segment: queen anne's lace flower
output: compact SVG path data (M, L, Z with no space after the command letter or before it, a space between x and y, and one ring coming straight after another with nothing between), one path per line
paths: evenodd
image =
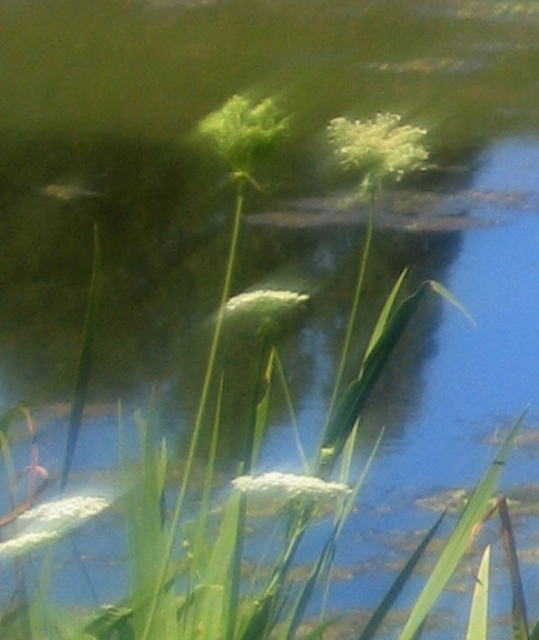
M426 130L408 125L400 125L401 116L394 114L385 113L376 115L374 119L363 122L359 120L353 121L343 117L333 118L328 127L328 136L338 162L346 169L360 171L366 176L361 186L365 189L372 188L373 184L379 184L389 177L399 181L406 173L424 168L429 153L420 142L426 134Z
M236 312L269 312L293 306L305 302L309 299L309 295L285 290L269 290L257 290L240 294L228 300L225 306L225 314L230 314Z
M280 138L288 132L289 124L289 119L282 116L274 101L270 98L263 100L257 104L253 104L249 99L241 95L235 95L225 103L223 107L207 116L199 125L199 131L204 135L213 140L218 152L236 173L249 175L253 170L257 160L269 154L273 149Z
M47 502L25 512L17 518L17 522L25 526L25 530L21 533L0 544L0 557L16 555L35 550L41 544L59 539L68 531L78 526L88 519L98 514L110 506L109 501L102 497L82 496L73 496L73 497Z
M269 472L256 476L239 476L232 481L233 486L238 490L255 498L274 500L289 500L297 498L318 499L335 499L343 497L350 493L350 489L345 483L327 482L319 478L279 472Z
M84 519L94 516L110 505L104 498L87 496L74 496L74 497L62 499L45 503L25 512L19 516L19 521L28 520L35 520L41 522L48 522L75 518Z

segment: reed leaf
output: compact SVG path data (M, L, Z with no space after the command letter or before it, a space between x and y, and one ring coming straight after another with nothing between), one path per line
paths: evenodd
M360 415L371 392L384 369L400 338L415 314L420 303L429 290L434 291L462 310L462 305L440 284L431 280L423 282L413 294L401 301L393 313L390 313L396 296L403 283L405 273L401 275L390 294L375 328L373 337L369 343L359 376L349 385L325 429L320 450L320 459L316 469L324 478L330 473L336 459L340 455L343 446L355 422Z
M504 495L499 501L498 508L502 524L502 534L511 583L513 600L512 607L512 638L515 640L528 640L529 636L526 606L522 582L513 530L507 504L507 500Z
M342 502L331 533L318 557L308 578L304 584L296 601L289 614L285 625L285 629L280 636L283 640L291 640L296 632L315 587L321 578L330 568L333 561L337 543L345 523L356 501L357 497L378 450L383 435L383 431L378 438L371 452L363 470L352 491ZM352 431L351 438L355 438L357 428Z
M92 273L83 332L75 386L69 422L64 460L61 478L61 489L65 488L72 463L81 424L91 370L93 345L96 332L97 318L101 284L101 256L97 225L94 225L94 233L93 237L94 251Z
M487 640L488 602L489 584L490 548L489 544L483 553L479 568L473 594L469 620L466 637L466 640Z
M382 336L394 306L398 294L402 287L405 278L408 272L408 269L404 269L399 276L397 280L385 302L381 312L378 318L370 339L365 353L364 360L369 356L373 348Z
M397 576L392 585L360 634L357 640L370 640L375 636L386 616L390 612L402 590L410 578L415 568L422 557L428 545L434 536L446 515L444 511L438 518L421 541Z
M335 461L338 457L375 384L385 367L398 341L417 309L428 288L428 283L423 283L412 295L401 302L396 310L387 321L378 339L372 346L370 351L365 359L359 376L349 385L330 420L324 434L320 450L320 460L317 466L317 472L323 477L327 477L331 471Z
M458 565L466 550L475 525L481 521L488 510L488 503L497 484L507 457L513 444L514 439L523 422L526 410L515 422L509 432L501 446L497 455L479 484L475 489L437 563L413 608L401 634L398 640L412 640Z

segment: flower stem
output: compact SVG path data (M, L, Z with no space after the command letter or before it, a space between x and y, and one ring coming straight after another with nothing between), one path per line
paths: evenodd
M220 342L225 312L225 305L229 297L236 254L243 208L243 180L238 180L238 188L233 228L226 273L214 332L199 405L193 431L179 495L172 518L170 530L160 571L155 584L151 604L141 640L148 640L157 607L158 599L166 580L168 567L177 528L186 495L189 478L200 434L214 371L217 353Z
M369 209L366 239L365 239L352 307L348 321L347 329L341 357L334 387L323 431L323 436L325 435L336 401L340 388L345 366L348 356L353 331L357 314L361 292L363 288L367 262L372 240L375 197L374 190L370 189ZM322 437L322 443L325 437Z

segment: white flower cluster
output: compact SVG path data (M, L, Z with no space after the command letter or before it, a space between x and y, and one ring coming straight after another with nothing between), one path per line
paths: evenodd
M268 472L257 476L239 476L232 481L233 486L238 490L257 498L284 499L304 498L313 499L335 499L343 497L350 493L350 489L345 483L327 482L316 477L277 472Z
M111 504L103 497L79 496L74 497L57 500L42 504L22 514L17 518L17 522L25 525L26 530L4 542L0 543L0 558L18 555L35 550L41 544L59 539L69 530L78 526L85 520L97 515Z
M264 290L257 290L240 294L228 300L225 306L225 314L231 314L239 311L244 312L264 312L295 305L305 302L309 299L309 295L286 290L275 290L268 289Z
M51 501L38 506L20 515L18 520L32 520L42 522L48 522L69 519L79 519L83 520L98 514L110 505L103 497L79 496Z
M364 122L357 120L353 121L343 117L334 118L328 126L328 135L338 160L345 168L358 170L382 180L386 176L393 176L398 182L405 173L423 168L429 154L420 141L427 134L425 129L400 124L401 116L394 114L384 113L376 115L374 119Z

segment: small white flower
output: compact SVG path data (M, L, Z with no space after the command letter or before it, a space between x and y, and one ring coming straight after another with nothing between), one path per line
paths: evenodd
M365 174L364 188L374 181L379 183L390 176L398 182L405 173L424 168L429 153L420 142L426 134L426 129L399 124L402 117L393 113L376 114L374 119L363 122L358 120L353 121L343 117L334 118L328 126L328 136L338 162L346 169L359 171Z
M104 498L87 496L74 496L74 497L51 501L40 505L20 515L18 520L33 520L43 523L48 522L79 519L83 520L98 514L110 505Z
M15 521L25 528L21 533L0 544L0 558L20 555L34 550L42 544L61 538L66 532L79 526L86 520L97 515L110 506L110 502L103 497L81 496L72 497L51 501L40 505L20 515Z
M59 538L61 536L55 531L41 531L43 532L28 533L22 534L0 544L0 557L5 557L9 555L17 555L34 550L40 545L46 542Z
M305 302L309 300L309 295L287 290L275 290L268 289L264 290L256 290L240 294L228 300L225 306L225 314L231 314L237 312L243 312L247 313L252 312L262 313L285 309Z
M335 482L328 482L316 477L277 472L269 472L256 476L239 476L232 481L233 486L240 491L258 499L279 500L288 500L296 498L321 499L335 499L343 497L349 494L351 490L346 484Z

